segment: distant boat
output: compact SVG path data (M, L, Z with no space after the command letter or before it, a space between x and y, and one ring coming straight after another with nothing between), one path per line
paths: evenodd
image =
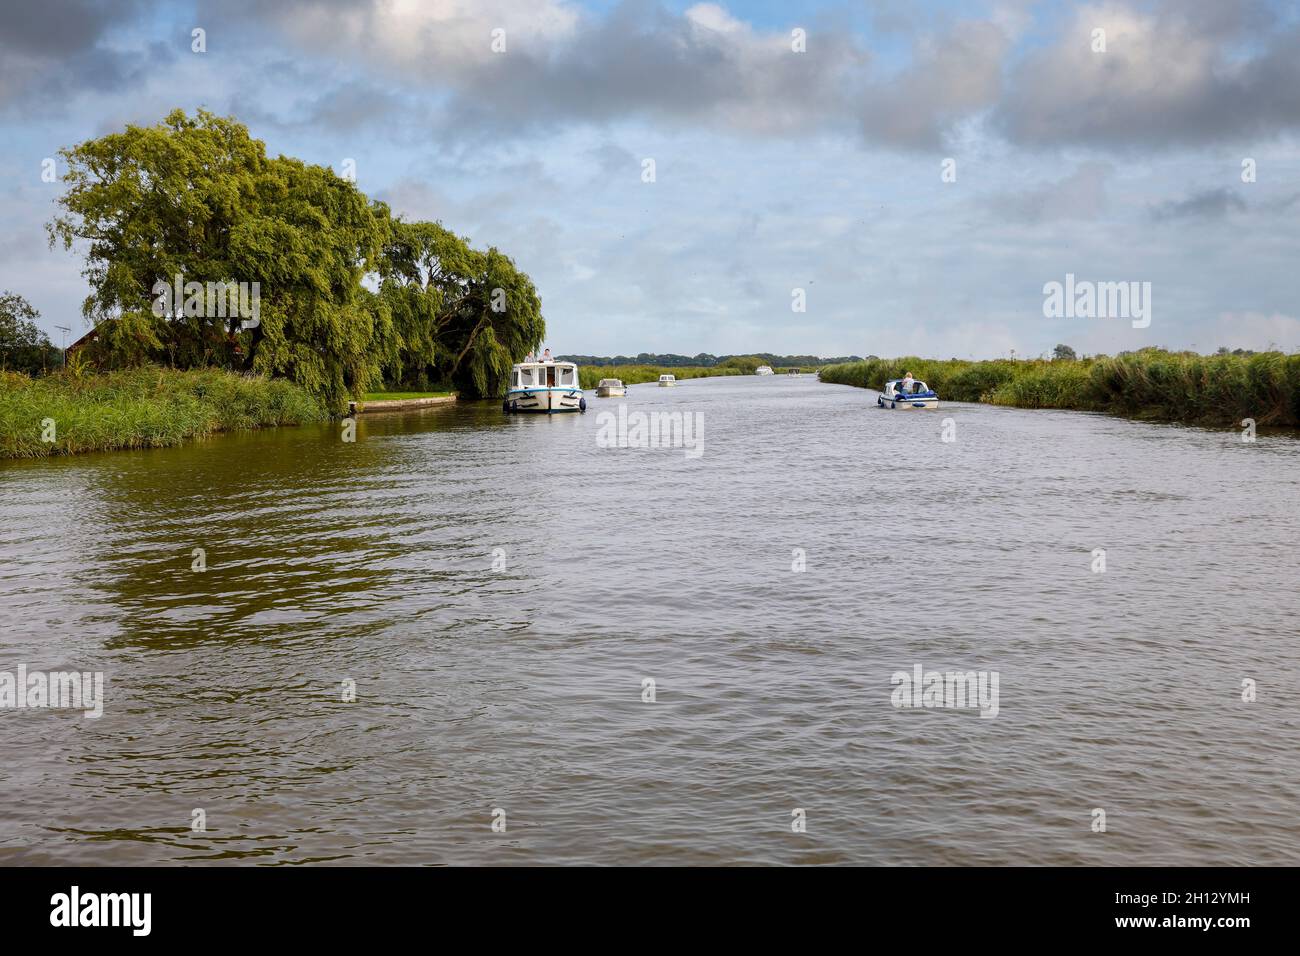
M905 384L902 380L890 380L885 383L884 390L878 398L878 406L891 409L900 408L937 408L939 404L938 396L924 382L917 380Z
M598 384L596 391L597 397L621 397L626 395L626 386L618 379L601 379Z
M768 366L764 365L757 368L755 374L758 375L773 375L774 373L773 369Z
M535 412L539 413L586 412L586 403L583 391L579 386L578 367L574 362L526 362L513 365L507 394L503 403L503 412Z
M659 377L658 383L659 387L672 387L676 385L676 380L674 374L664 374Z

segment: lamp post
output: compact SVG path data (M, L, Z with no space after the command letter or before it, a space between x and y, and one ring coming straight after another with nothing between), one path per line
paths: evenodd
M55 328L59 330L63 333L62 352L62 368L66 369L66 339L70 331L70 327L60 326L56 325Z

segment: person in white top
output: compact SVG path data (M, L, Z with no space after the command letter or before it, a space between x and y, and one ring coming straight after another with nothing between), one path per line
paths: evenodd
M550 352L549 348L545 348L541 361L545 363L553 362Z
M914 381L911 371L905 373L903 380L899 383L898 390L901 392L910 392Z

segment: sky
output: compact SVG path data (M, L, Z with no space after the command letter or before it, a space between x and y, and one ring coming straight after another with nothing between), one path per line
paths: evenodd
M1038 356L1065 342L1084 355L1153 346L1300 350L1300 18L1295 4L1248 0L1106 0L1100 3L908 0L856 3L678 3L653 0L237 0L150 4L133 0L0 2L0 287L26 296L56 343L85 331L83 258L46 240L62 184L42 179L43 162L62 149L126 126L157 124L172 108L205 109L242 120L269 151L355 173L358 187L409 219L437 220L480 247L497 246L533 278L542 299L549 345L557 354L746 353L952 357ZM1121 316L1045 316L1045 284L1077 281L1151 283L1149 325Z

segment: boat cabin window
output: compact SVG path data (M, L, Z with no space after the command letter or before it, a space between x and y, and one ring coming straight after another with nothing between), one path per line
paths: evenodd
M515 386L521 388L531 387L534 383L534 369L528 368L521 368L516 370L516 377Z
M923 382L919 380L914 380L910 387L905 387L903 382L900 380L886 384L886 393L903 394L917 394L928 390L928 386Z
M571 367L560 367L559 372L559 385L564 386L572 386L576 385L575 378L575 369Z

